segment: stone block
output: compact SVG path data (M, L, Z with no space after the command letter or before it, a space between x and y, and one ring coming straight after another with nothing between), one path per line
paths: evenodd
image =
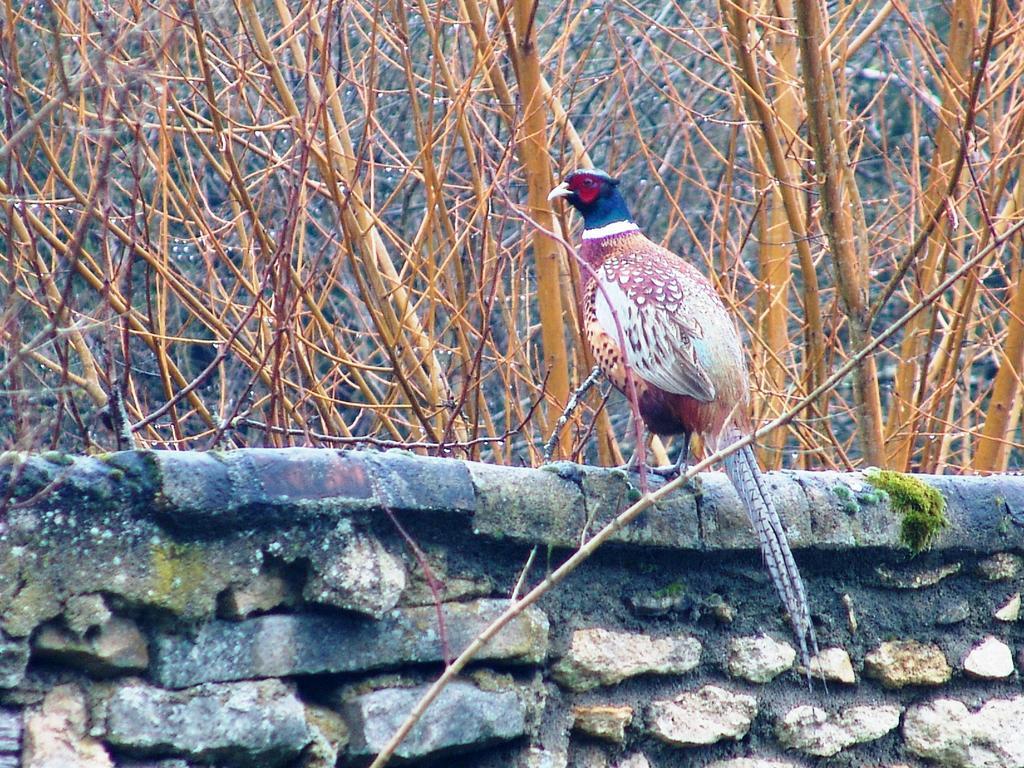
M989 581L1004 581L1014 579L1024 568L1024 559L1019 555L1008 552L998 552L978 562L977 569L980 576Z
M443 458L421 456L410 452L397 449L380 452L374 451L354 451L345 453L359 457L369 469L373 478L372 485L380 503L386 504L390 509L416 512L439 511L469 515L477 508L478 498L471 474L475 463Z
M455 681L445 687L396 751L396 756L405 759L414 759L446 753L476 749L522 736L527 733L527 705L514 690L483 690L465 681ZM351 733L350 754L360 756L377 754L402 724L429 686L419 686L414 688L387 688L356 696L343 705L343 713Z
M794 648L788 643L775 640L767 635L762 634L757 636L732 639L729 644L727 663L729 674L734 677L743 679L756 683L766 683L793 666L796 656Z
M643 634L617 632L599 628L574 631L568 654L553 667L553 675L557 682L570 690L583 691L602 686L614 685L628 678L645 674L673 675L686 673L698 665L702 649L700 642L688 635L656 638Z
M184 531L213 531L246 528L265 528L294 523L297 518L320 515L341 509L352 511L373 508L376 503L367 467L359 453L307 448L253 449L225 452L151 451L147 453L155 465L162 489L153 513L167 526Z
M973 647L966 656L963 663L964 672L973 678L994 680L1006 678L1013 674L1014 668L1011 650L1007 645L995 637L989 636Z
M890 688L899 688L909 685L942 685L950 679L952 671L941 649L934 645L921 643L915 640L887 641L868 654L865 659L865 675L880 680L883 685Z
M218 615L223 618L236 620L247 618L252 615L265 613L279 607L296 605L301 600L297 588L286 576L276 573L262 571L246 583L230 586L218 599Z
M379 621L356 616L335 614L295 614L262 616L239 622L208 621L195 636L159 635L152 648L154 677L160 684L172 688L182 688L206 682L212 682L323 673L356 672L394 668L409 663L435 663L443 660L436 608L429 606L395 609ZM531 664L540 662L547 656L548 622L544 613L532 606L519 615L482 648L476 659ZM509 606L505 600L483 600L470 603L450 603L442 606L451 654L459 654L476 636Z
M277 680L202 685L185 691L170 691L131 682L114 691L108 704L107 739L113 745L129 753L139 755L176 755L199 761L233 765L280 766L294 761L313 738L303 705L288 686Z
M133 620L114 616L92 631L80 636L56 624L50 624L42 627L33 639L33 650L39 657L52 659L66 665L77 666L93 674L104 675L142 671L148 667L149 659L147 640Z
M30 654L29 642L27 637L11 637L0 631L0 689L16 688L24 678Z
M21 750L22 727L22 713L18 709L0 708L0 755L19 755Z
M1015 622L1019 619L1021 611L1021 592L1015 593L998 609L993 614L994 618L1002 622L1010 623Z
M473 529L475 533L497 539L508 539L547 543L555 546L578 547L581 531L587 517L580 488L572 479L565 479L555 472L511 467L500 467L484 464L468 464L478 499L477 509L473 517Z
M703 547L710 549L755 549L757 545L747 514L733 486L723 472L706 472L699 475L701 496L699 528ZM765 474L765 480L770 494L784 521L790 543L795 549L815 541L810 522L813 508L816 531L820 520L825 525L826 508L812 507L804 485L791 473L774 472Z
M24 749L22 759L23 768L113 768L113 762L102 744L86 734L89 726L84 693L78 686L69 684L57 686L47 693L40 708L26 714L24 730Z
M613 768L650 768L650 763L644 753L640 752L634 752L621 758L613 763Z
M63 615L64 622L69 630L76 635L83 635L92 628L102 626L108 622L113 616L103 595L92 593L93 594L73 595L66 600Z
M341 535L333 534L324 542L325 546L311 551L310 558L313 569L303 591L303 597L309 602L330 605L380 618L396 606L407 584L406 570L402 560L388 551L376 537L358 532Z
M629 706L597 705L578 705L573 707L573 728L587 735L607 741L622 744L625 740L625 730L632 722L634 715L634 709Z
M822 650L810 660L810 675L815 678L851 684L856 683L856 677L849 654L844 649L837 647L830 647ZM797 670L802 674L806 675L807 671L800 665Z
M662 499L613 536L611 540L641 546L653 546L677 549L696 549L701 547L696 496L692 489L685 486ZM588 468L581 473L581 486L584 493L585 508L591 520L590 533L597 531L633 503L639 480L636 475L616 470ZM648 480L652 491L665 481L652 475Z
M939 763L950 768L992 768L996 766L1024 766L1024 696L1020 696L1010 699L996 699L988 701L977 712L971 712L960 700L940 699L910 707L904 717L902 731L907 748L913 754Z
M958 574L963 567L961 562L954 562L931 567L907 567L896 569L882 565L878 566L875 570L882 585L899 589L916 590L934 586L946 578Z
M305 706L307 723L309 723L312 739L302 756L301 768L334 768L348 743L350 737L347 725L341 715L332 709L307 703Z
M693 746L713 744L724 739L740 740L746 735L758 711L756 700L752 696L737 693L715 686L708 685L696 691L684 693L671 700L652 701L646 712L647 731L660 741L676 746Z
M837 713L829 713L819 707L804 705L790 710L776 726L776 735L782 745L818 757L831 757L849 746L877 739L898 727L900 718L900 709L895 706L853 706L845 708Z

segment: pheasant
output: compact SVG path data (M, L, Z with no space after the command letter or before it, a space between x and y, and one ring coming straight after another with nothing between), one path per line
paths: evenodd
M617 180L600 170L581 170L570 173L547 197L551 201L562 198L582 214L585 226L578 255L586 264L580 304L586 337L601 370L618 390L632 399L650 433L683 436L678 470L686 459L691 434L698 434L713 451L750 434L748 375L736 325L711 283L694 266L646 238L631 217ZM803 583L789 546L784 526L769 494L751 444L724 458L725 470L747 512L774 585L799 644L803 665L809 670L810 650L818 652ZM627 368L631 371L632 387L627 378Z

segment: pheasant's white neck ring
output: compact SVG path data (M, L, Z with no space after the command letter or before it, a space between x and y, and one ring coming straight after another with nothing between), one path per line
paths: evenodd
M633 222L629 220L619 220L603 226L591 229L585 229L582 234L582 240L588 240L601 239L607 237L632 232L639 231L639 227Z

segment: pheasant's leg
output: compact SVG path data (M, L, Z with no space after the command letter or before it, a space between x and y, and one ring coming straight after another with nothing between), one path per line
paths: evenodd
M667 478L673 478L678 476L685 471L688 457L691 438L691 432L684 432L682 435L682 445L679 451L676 462L672 465L665 467L652 468L651 471L660 476Z
M638 472L639 470L641 451L641 446L637 445L634 449L630 457L625 464L617 466L616 469L628 472ZM650 454L650 450L647 446L651 439L651 434L644 429L643 438L644 444L643 446L644 464L649 471L651 468L647 462L645 457ZM632 433L633 429L633 416L630 416L629 425L626 432Z
M562 430L580 404L583 397L602 375L601 367L595 366L588 376L572 394L569 399L563 412L557 421L552 434L544 446L543 451L543 459L546 463L551 460L551 456L557 443Z
M627 472L634 472L638 471L639 463L639 450L635 448L629 460L625 464L616 468Z

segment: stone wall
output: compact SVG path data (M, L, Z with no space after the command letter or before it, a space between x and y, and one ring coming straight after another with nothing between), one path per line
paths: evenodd
M213 454L153 452L86 457L5 455L0 462L0 768L12 766L365 766L443 667L506 607L516 583L531 587L637 494L622 473L560 464L541 470L505 468L405 454L292 449ZM787 765L905 765L1024 766L1024 695L1019 684L1024 639L1019 615L1024 541L1024 479L924 477L946 497L951 523L926 554L913 557L898 543L899 517L860 474L782 472L769 475L773 492L784 512L808 590L821 651L814 664L827 683L807 683L738 503L723 476L710 472L637 520L557 588L511 623L427 712L397 755L412 764L494 767L782 766Z

